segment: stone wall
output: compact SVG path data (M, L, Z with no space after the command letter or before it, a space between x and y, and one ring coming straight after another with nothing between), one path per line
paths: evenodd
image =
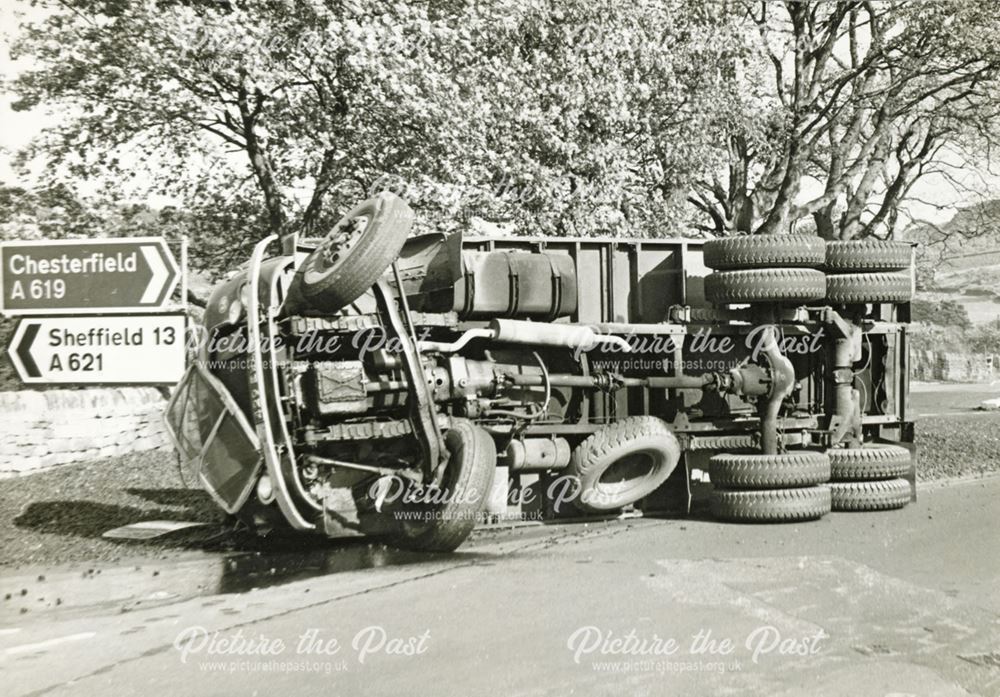
M923 350L912 350L911 355L911 379L919 381L966 382L988 382L996 379L1000 364L993 355Z
M129 387L76 390L22 391L0 392L0 478L40 471L61 465L149 450L170 448L169 442L161 418L166 401L162 393L154 388Z

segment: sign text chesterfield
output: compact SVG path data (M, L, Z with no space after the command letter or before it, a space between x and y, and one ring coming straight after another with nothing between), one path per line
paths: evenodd
M162 238L124 238L69 241L26 241L8 242L0 245L0 277L2 281L2 304L0 310L6 314L76 313L116 312L140 309L156 311L164 306L177 284L180 274L176 261Z
M182 272L163 237L122 238L44 241L16 241L0 243L0 314L29 316L19 321L7 353L23 382L30 384L174 384L184 372L186 315L170 302Z

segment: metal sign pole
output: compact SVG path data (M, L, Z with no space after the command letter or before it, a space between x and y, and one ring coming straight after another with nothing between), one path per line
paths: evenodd
M189 311L188 302L188 249L189 239L186 234L181 237L181 277L180 281L181 295L181 302L184 308L186 315Z

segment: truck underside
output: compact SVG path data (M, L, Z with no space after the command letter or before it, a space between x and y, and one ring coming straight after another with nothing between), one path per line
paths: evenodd
M259 242L247 267L215 291L206 310L201 352L169 404L167 422L179 451L220 505L260 529L282 526L334 535L353 533L385 535L393 544L427 550L454 550L484 514L510 512L511 491L533 490L542 517L683 512L704 492L718 518L734 520L804 520L837 508L902 506L913 494L912 426L906 411L910 249L889 243L830 243L795 235L713 241L501 238L432 235L407 238L413 212L392 194L381 194L353 210L325 240L287 244L283 255L267 257L273 238Z

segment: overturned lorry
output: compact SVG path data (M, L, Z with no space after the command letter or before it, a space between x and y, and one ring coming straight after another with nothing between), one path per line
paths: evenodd
M740 236L718 240L409 236L414 214L404 200L384 192L355 207L323 240L301 240L268 238L257 244L246 267L216 289L207 306L198 354L167 406L166 424L183 461L222 508L263 532L278 527L330 535L375 534L398 546L429 551L455 550L482 518L534 502L542 518L689 512L703 497L719 520L776 522L815 519L832 510L878 510L904 506L914 494L913 426L908 417L907 324L913 287L911 246L878 240L830 242L808 235Z

